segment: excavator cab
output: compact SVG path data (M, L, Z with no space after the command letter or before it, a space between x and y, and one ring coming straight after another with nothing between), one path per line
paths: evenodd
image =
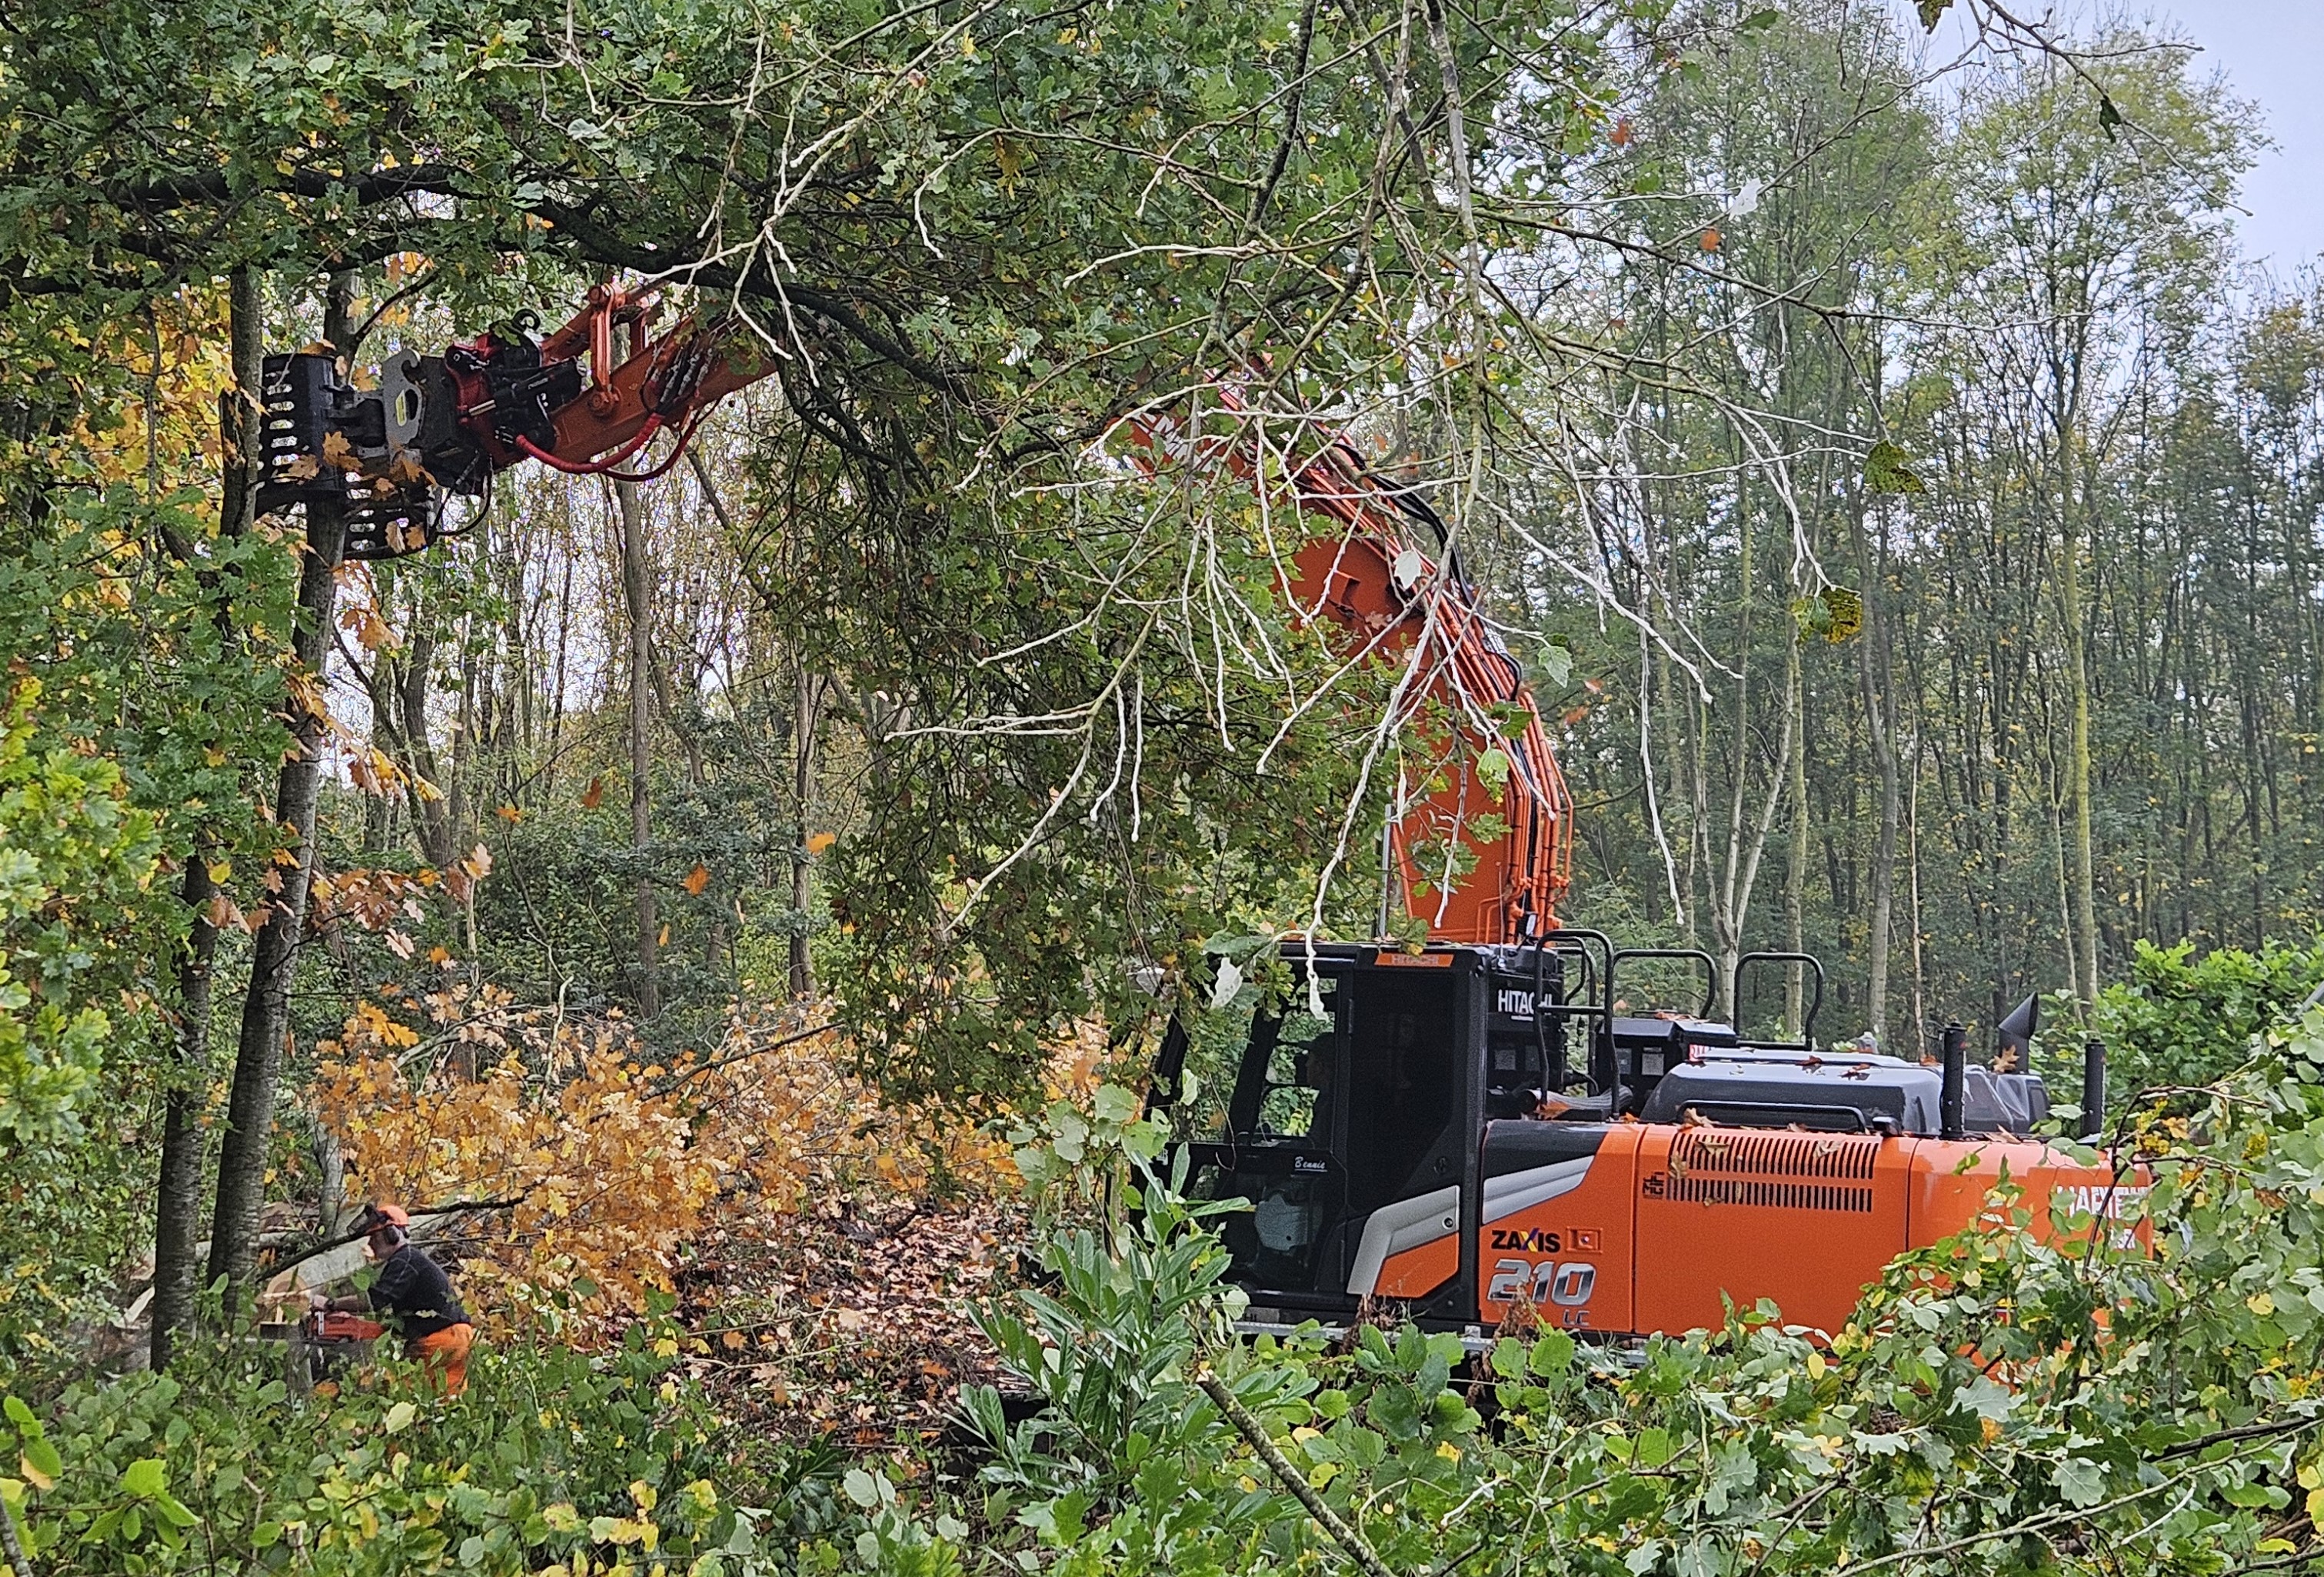
M1271 1305L1323 1318L1352 1312L1351 1283L1375 1281L1388 1258L1425 1245L1429 1265L1404 1264L1393 1285L1413 1297L1455 1279L1459 1258L1458 1221L1485 1094L1467 1052L1478 1040L1486 1006L1477 950L1440 950L1411 958L1393 951L1323 945L1286 948L1292 982L1281 1000L1253 1005L1228 1019L1227 1036L1242 1030L1241 1050L1218 1044L1205 1060L1218 1086L1201 1135L1189 1145L1191 1189L1201 1197L1248 1199L1253 1209L1224 1217L1222 1230L1242 1283Z
M1375 1301L1477 1340L1524 1303L1536 1322L1609 1334L1691 1329L1769 1297L1809 1329L1836 1330L1887 1260L1967 1225L2004 1183L2114 1218L2145 1190L2033 1136L2049 1104L2040 1079L2006 1056L1997 1068L1967 1067L1955 1033L1946 1067L1839 1048L1818 1053L1812 1036L1752 1039L1707 1016L1708 997L1649 1013L1628 999L1712 961L1693 951L1620 950L1595 932L1565 930L1533 944L1391 947L1286 942L1269 993L1250 987L1173 1030L1157 1066L1157 1103L1176 1109L1193 1194L1250 1206L1217 1218L1254 1331L1345 1324ZM1796 969L1822 985L1812 959L1760 953L1745 969Z

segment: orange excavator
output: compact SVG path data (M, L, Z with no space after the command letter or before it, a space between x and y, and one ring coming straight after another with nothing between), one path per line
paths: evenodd
M1812 1034L1823 970L1803 954L1747 953L1735 974L1788 969L1815 984L1803 1020L1783 1039L1752 1038L1711 1017L1715 984L1688 1006L1655 1010L1628 999L1639 980L1686 965L1715 982L1714 960L1696 950L1630 950L1557 917L1569 884L1573 810L1535 700L1421 490L1379 477L1342 437L1286 455L1266 451L1262 426L1228 388L1208 426L1131 422L1145 470L1230 471L1315 523L1289 556L1284 590L1354 659L1368 654L1395 678L1391 717L1421 784L1387 816L1385 864L1425 942L1286 940L1270 971L1223 964L1209 1009L1174 1019L1156 1062L1156 1102L1178 1108L1194 1190L1252 1205L1222 1219L1252 1330L1343 1323L1381 1301L1473 1341L1511 1318L1611 1336L1716 1326L1727 1308L1773 1300L1786 1323L1833 1332L1891 1258L1970 1226L2004 1182L2021 1189L2036 1232L2135 1232L2145 1174L2084 1163L2036 1134L2050 1109L2043 1080L2024 1069L2034 1027L2029 1005L2006 1021L1993 1066L1972 1065L1958 1025L1920 1061L1819 1048ZM445 539L444 494L484 494L496 472L530 460L570 473L644 481L667 472L712 404L775 370L768 356L724 323L687 317L656 336L651 294L598 286L571 322L540 339L522 321L424 357L406 350L386 362L375 391L353 388L333 357L308 352L265 358L263 508L336 506L350 558L398 558ZM2093 1128L2104 1106L2103 1052L2090 1048L2081 1108ZM640 460L661 433L669 452Z

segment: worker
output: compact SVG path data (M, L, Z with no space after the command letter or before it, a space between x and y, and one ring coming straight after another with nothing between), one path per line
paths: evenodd
M410 1240L409 1214L390 1202L367 1205L358 1224L365 1230L365 1252L377 1268L368 1290L334 1299L317 1292L309 1302L318 1312L371 1313L390 1332L404 1339L406 1357L420 1363L429 1384L456 1397L464 1391L474 1331L442 1267Z

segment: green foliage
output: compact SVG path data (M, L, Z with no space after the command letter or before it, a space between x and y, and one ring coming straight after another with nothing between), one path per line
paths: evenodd
M1469 1375L1456 1338L1363 1325L1346 1341L1229 1342L1209 1333L1233 1304L1197 1252L1172 1252L1194 1229L1165 1185L1145 1179L1142 1217L1051 1245L1055 1285L1003 1300L990 1322L1043 1411L1010 1428L988 1398L972 1408L992 1449L974 1550L995 1571L1025 1558L1076 1571L1243 1570L1347 1559L1243 1436L1188 1382L1197 1365L1212 1364L1297 1474L1395 1571L1484 1573L1535 1565L1597 1574L1872 1572L1925 1557L1963 1572L2071 1572L2111 1567L2202 1573L2313 1556L2324 1493L2324 1424L2314 1360L2324 1276L2324 1013L2317 1013L2205 1098L2195 1144L2111 1200L2026 1198L2005 1185L1984 1229L1904 1257L1870 1294L1854 1323L1826 1348L1784 1329L1772 1309L1735 1311L1723 1331L1650 1340L1633 1354L1548 1332L1505 1333ZM1138 1387L1132 1405L1093 1378L1100 1351ZM2066 1235L2052 1248L2019 1230L2038 1212ZM941 1541L927 1504L918 1508L923 1538ZM2151 1243L2125 1230L2152 1209ZM1478 1405L1489 1392L1498 1417L1481 1428Z
M176 876L206 832L202 854L227 900L255 908L265 900L264 873L281 836L244 792L251 763L276 760L287 736L273 710L283 693L275 644L289 631L289 552L271 534L221 541L188 496L145 498L125 487L91 487L67 494L0 553L0 648L10 659L0 758L0 1352L49 1344L85 1297L115 1292L116 1262L152 1189L152 1097L168 1079L179 950L193 922ZM186 561L152 546L165 532L202 548ZM216 616L228 594L250 633L247 642Z
M2295 944L2271 939L2256 954L2235 948L2215 948L2198 956L2192 941L2163 948L2143 940L2134 944L2129 979L2105 985L2093 1006L2090 1032L2105 1042L2108 1053L2109 1105L2118 1110L2137 1101L2142 1092L2155 1087L2204 1085L2219 1079L2252 1057L2261 1033L2278 1024L2324 979L2324 938Z
M1904 495L1923 493L1927 489L1920 476L1909 467L1905 451L1891 441L1884 439L1876 443L1866 458L1864 485L1872 494Z
M35 742L40 682L28 677L19 681L0 719L0 1130L20 1144L52 1134L69 1118L71 1106L94 1076L115 1023L91 989L108 932L117 933L143 904L153 881L159 844L152 814L129 806L118 765L57 745L41 750Z
M696 282L710 314L733 303L780 350L769 420L752 422L745 575L788 659L846 682L880 793L826 876L837 899L831 971L851 981L840 1005L898 1090L1023 1094L1062 1025L1137 1010L1136 970L1174 966L1241 900L1286 925L1314 907L1319 874L1368 830L1344 827L1368 687L1313 707L1329 661L1279 597L1279 537L1247 492L1148 482L1089 453L1133 407L1178 414L1181 392L1258 366L1246 395L1286 431L1351 391L1404 377L1459 397L1511 383L1440 302L1470 225L1441 199L1453 162L1491 169L1519 207L1558 212L1573 189L1622 188L1628 172L1591 157L1632 63L1658 73L1662 49L1626 32L1632 6L1502 0L1458 18L1443 44L1384 50L1397 16L1374 7L1195 7L1144 0L1087 14L875 13L851 0L820 0L777 16L735 0L423 1L382 14L366 4L86 7L45 2L0 43L0 117L14 128L0 210L0 277L124 313L241 264L272 272L293 298L318 269L354 268L367 298L386 294L382 259L424 254L429 304L473 329L520 306L549 319L608 269ZM558 919L605 914L578 857L559 869ZM1536 218L1484 204L1482 244L1531 246ZM1369 908L1359 858L1323 898L1329 918ZM1468 104L1469 144L1452 146L1445 83ZM1293 703L1310 713L1268 749Z
M39 1570L57 1574L241 1571L394 1574L456 1571L518 1574L589 1554L602 1569L618 1561L730 1577L782 1568L788 1525L815 1503L825 1464L784 1486L784 1496L745 1510L727 1480L733 1454L696 1387L675 1376L676 1332L659 1322L632 1329L621 1347L594 1356L551 1345L479 1346L464 1397L448 1403L416 1389L409 1367L325 1399L295 1400L278 1371L282 1348L224 1347L200 1351L173 1377L140 1376L68 1388L39 1411L10 1396L0 1447L14 1436L18 1476L0 1480Z

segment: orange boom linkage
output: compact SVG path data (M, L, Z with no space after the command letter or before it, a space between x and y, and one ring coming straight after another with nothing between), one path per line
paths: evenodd
M1288 1005L1253 1004L1231 1089L1209 1134L1185 1146L1196 1192L1253 1203L1222 1224L1256 1328L1347 1322L1380 1298L1472 1342L1510 1318L1609 1335L1689 1329L1767 1298L1803 1327L1836 1331L1889 1259L1982 1220L1997 1183L2024 1188L2037 1236L2051 1233L2055 1205L2070 1233L2137 1238L2145 1172L2087 1163L2039 1136L2049 1095L2027 1065L2032 1003L2005 1022L1993 1066L1971 1066L1958 1025L1930 1058L1820 1048L1812 1034L1823 971L1803 954L1744 954L1735 978L1771 966L1814 976L1803 1021L1760 1039L1711 1018L1720 970L1699 950L1623 950L1599 932L1559 923L1572 845L1572 804L1536 707L1436 515L1414 491L1379 478L1339 436L1271 468L1258 423L1230 388L1217 391L1233 432L1200 438L1175 458L1157 419L1130 424L1152 472L1182 458L1286 496L1323 527L1293 547L1284 588L1305 617L1331 620L1347 659L1406 664L1394 717L1424 781L1387 829L1407 908L1429 931L1425 946L1301 942L1282 951L1304 987ZM655 337L650 295L599 286L572 321L538 341L521 321L426 357L404 350L383 366L378 391L354 389L331 357L309 353L266 357L261 507L337 506L350 558L397 558L441 541L443 493L484 494L494 473L530 459L571 473L646 481L672 467L711 404L774 371L773 362L729 324L684 317ZM1692 962L1711 984L1697 1002L1662 1012L1632 1005L1616 977L1643 959ZM1157 1062L1157 1096L1176 1090L1190 1036L1175 1023ZM2085 1132L2103 1112L2104 1053L2084 1063ZM660 434L673 441L659 462L638 459Z
M1411 669L1397 714L1388 720L1410 738L1442 732L1425 770L1432 782L1389 830L1397 875L1409 913L1425 923L1431 941L1471 944L1519 943L1539 939L1557 927L1556 910L1569 886L1572 830L1570 795L1535 700L1517 663L1485 617L1474 586L1463 575L1444 524L1415 489L1397 487L1368 468L1347 437L1334 433L1306 458L1285 457L1285 489L1300 509L1332 524L1293 550L1286 590L1304 616L1331 618L1356 649ZM1199 440L1191 457L1206 468L1219 464L1254 487L1265 471L1258 427L1231 387L1214 391L1236 427L1233 435ZM1153 470L1172 446L1150 422L1133 429ZM1504 771L1489 773L1483 763L1495 752Z

